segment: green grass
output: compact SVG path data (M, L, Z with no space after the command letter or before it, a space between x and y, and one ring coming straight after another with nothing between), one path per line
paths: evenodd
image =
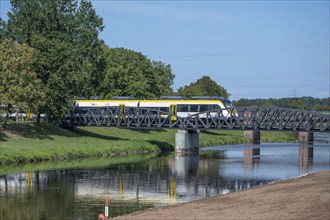
M174 145L176 129L154 129L156 130L142 129L138 130L132 129L122 129L106 127L79 127L72 130L63 129L46 123L39 127L32 123L10 123L7 130L0 130L0 164L12 164L33 163L41 161L50 161L67 160L95 157L110 157L147 154L174 150ZM213 130L200 132L200 147L212 146L228 144L232 144L247 143L243 135L243 131L224 131ZM273 142L288 141L292 140L291 134L276 132L266 132L261 135L262 141Z
M160 143L158 146L156 141L152 142L142 138L142 135L138 132L134 131L109 128L77 128L71 131L51 126L46 124L39 128L31 124L12 124L10 127L11 132L1 132L0 141L0 163L17 163L36 162L44 160L53 160L74 159L90 157L101 157L124 156L132 154L141 154L161 151L162 147L167 146L165 142Z
M287 132L269 131L262 131L260 135L261 141L262 142L298 142L298 132Z

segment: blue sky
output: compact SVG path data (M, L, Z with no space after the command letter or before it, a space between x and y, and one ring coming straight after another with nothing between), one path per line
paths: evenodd
M118 1L92 0L96 12L103 18L105 28L100 36L111 47L122 47L131 49L142 53L151 59L161 61L171 65L175 78L173 86L175 90L180 87L195 81L205 75L209 76L230 93L230 98L236 100L240 98L273 98L310 96L320 98L330 97L329 48L329 1ZM6 14L10 9L10 4L8 0L1 0L0 9L1 18L6 18Z

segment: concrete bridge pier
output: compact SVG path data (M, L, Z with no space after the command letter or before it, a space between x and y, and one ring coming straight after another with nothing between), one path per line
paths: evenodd
M248 139L248 143L251 144L260 144L260 131L256 130L246 130L248 131L244 131L244 137Z
M196 130L178 130L178 131L175 135L175 151L176 153L185 154L191 154L198 153L199 149L199 132Z
M314 133L312 132L299 132L299 136L298 141L300 144L313 144L314 140Z

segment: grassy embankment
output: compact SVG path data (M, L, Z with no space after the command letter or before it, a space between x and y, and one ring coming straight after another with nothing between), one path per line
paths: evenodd
M72 130L68 130L47 124L43 124L39 128L33 123L10 123L7 130L0 130L0 164L8 164L31 163L50 160L54 161L58 160L94 157L109 157L153 153L164 151L174 151L174 139L177 129L167 130L163 129L155 130L139 130L123 129L103 127L82 127ZM221 145L226 144L237 144L246 142L242 131L208 131L200 133L200 147ZM292 133L266 132L261 134L262 142L279 142L296 141L296 137Z

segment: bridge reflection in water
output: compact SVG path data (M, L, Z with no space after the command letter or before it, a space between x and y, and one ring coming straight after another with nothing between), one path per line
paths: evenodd
M312 146L308 145L299 145L298 150L298 155L299 173L301 174L310 172L313 165L313 155L314 149ZM260 156L261 158L260 148L256 147L246 147L248 148L244 148L244 165L246 170L248 171L252 171L256 169L257 169L260 164Z
M278 148L271 145L262 146L257 148L250 146L236 146L220 147L216 150L201 150L199 155L184 156L172 154L138 161L139 162L107 166L106 168L99 168L45 171L37 171L15 174L8 174L0 176L0 214L5 217L10 214L5 210L17 210L17 203L20 209L16 213L22 212L21 216L34 215L28 219L42 219L42 213L47 213L54 217L67 215L71 219L92 219L102 210L104 197L109 195L110 201L110 210L111 217L140 209L161 206L174 203L185 202L256 186L287 178L292 178L307 172L314 172L320 170L329 169L330 147L315 147L306 145L289 147L285 146ZM100 207L90 216L86 215L86 211L82 211L85 206L91 210L92 203ZM39 201L45 201L42 205ZM66 201L63 203L57 201Z
M214 195L224 194L229 192L251 187L257 185L263 184L264 181L253 180L234 178L236 179L228 179L220 175L219 171L222 167L219 167L218 160L225 159L223 152L207 152L207 154L195 155L177 155L168 159L167 164L169 171L168 176L165 176L161 173L154 173L151 175L146 176L140 173L127 175L124 175L124 183L120 181L124 186L119 186L119 192L125 191L125 198L129 198L134 199L133 194L137 195L135 199L140 201L147 200L156 200L160 203L170 203L190 201L195 199L202 198ZM135 187L136 193L131 192ZM134 178L135 174L138 176ZM120 189L125 188L125 190Z
M249 171L249 170L253 170L254 168L260 164L260 148L245 148L244 151L244 161L245 169Z
M303 145L299 147L299 167L300 173L305 173L309 172L311 167L313 166L314 148L307 145Z
M267 158L263 158L262 154L263 150L259 148L251 147L245 147L243 151L243 176L237 171L237 167L233 170L231 176L224 172L227 166L221 162L226 160L225 151L216 151L204 152L199 155L177 155L168 157L165 164L159 160L157 169L152 164L148 164L148 172L135 172L132 170L119 171L110 169L102 179L107 179L107 183L103 187L99 185L99 180L95 183L93 183L94 178L86 182L77 184L77 195L96 194L109 194L112 198L121 200L156 201L161 204L189 201L200 198L222 194L271 182L278 177L267 179L267 177L259 178L260 173L267 172L277 174L280 172L285 172L283 167L288 165L275 164ZM293 160L293 165L297 170L296 174L299 175L306 172L312 171L313 163L313 147L307 146L299 146L296 150L296 159ZM90 188L84 185L97 185L100 191L94 190L91 192L85 189ZM289 166L293 166L290 161Z

